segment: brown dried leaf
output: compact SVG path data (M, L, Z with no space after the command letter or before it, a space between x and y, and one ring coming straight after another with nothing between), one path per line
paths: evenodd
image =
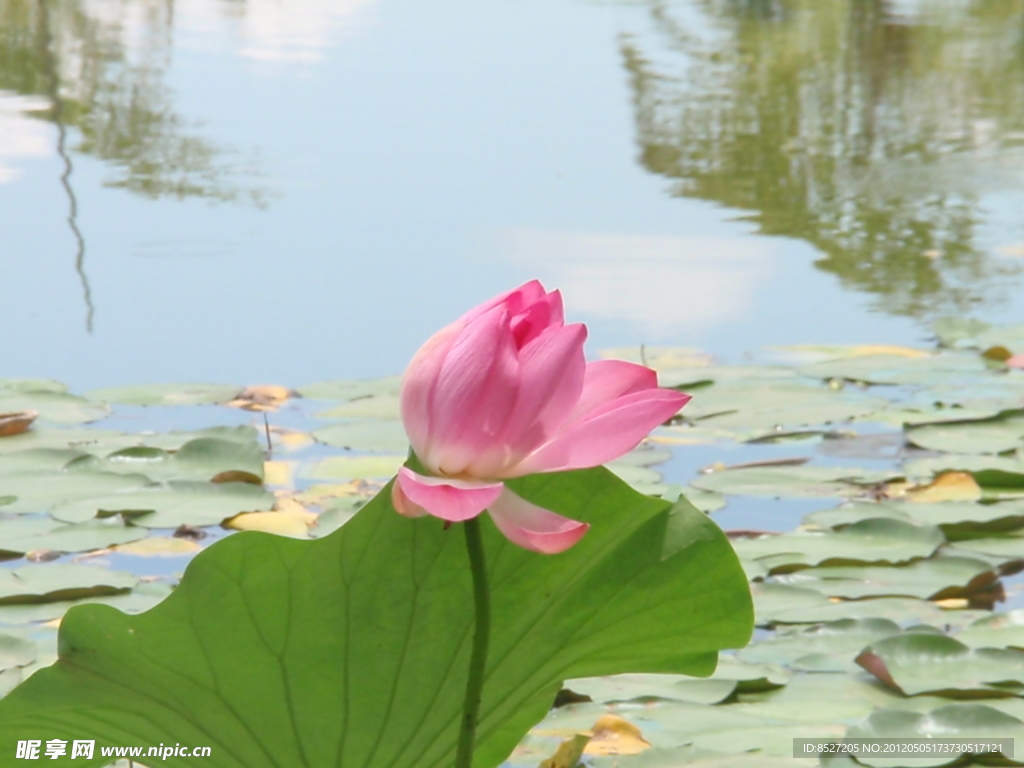
M25 432L38 416L38 412L33 410L4 413L0 414L0 437L6 437L18 435Z

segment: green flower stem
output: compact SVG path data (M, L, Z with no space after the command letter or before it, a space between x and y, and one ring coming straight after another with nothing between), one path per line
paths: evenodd
M475 629L457 751L455 768L471 768L473 757L490 632L490 605L487 575L479 518L473 518L463 523L473 582L475 609Z

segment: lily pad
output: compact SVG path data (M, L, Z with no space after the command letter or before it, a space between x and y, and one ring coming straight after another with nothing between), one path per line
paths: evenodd
M876 502L852 501L835 508L812 513L804 518L805 525L828 528L836 528L872 518L889 518L919 525L938 525L948 540L953 541L975 538L990 533L1015 530L1024 527L1024 501L1010 501L991 503L947 501L926 504L900 501L886 501Z
M104 456L119 449L142 446L172 450L176 450L191 440L204 437L250 442L256 439L256 430L251 426L215 427L201 430L159 433L128 433L90 428L58 428L34 429L17 436L0 439L0 454L6 454L34 449L49 449L68 450Z
M998 577L987 561L960 557L934 557L898 567L863 566L859 567L823 567L811 568L776 577L779 583L817 590L828 596L850 599L883 596L902 596L926 599L967 598L987 591Z
M66 502L140 487L148 483L148 479L140 475L120 475L105 473L28 472L0 477L0 495L12 495L18 499L5 507L5 511L20 513L31 513L45 511Z
M130 516L133 524L148 528L175 528L181 525L200 526L214 525L241 512L270 510L274 503L274 496L261 488L245 483L212 483L181 481L171 481L125 492L82 499L57 506L49 512L53 518L67 522L82 522L119 513Z
M989 470L998 470L1014 473L1024 473L1024 460L1019 456L1000 456L985 454L948 454L940 456L910 460L904 463L903 470L908 478L927 478L940 473L953 470L971 472L971 473Z
M1024 692L1024 651L1013 649L971 648L951 637L927 633L905 633L874 642L858 656L857 663L884 683L907 695L930 693L956 697L976 697L1009 696Z
M857 653L872 642L883 638L901 633L900 625L883 617L862 619L844 619L811 627L775 633L769 637L756 641L737 653L741 659L753 662L792 663L812 654L823 654L853 658Z
M78 451L63 449L40 448L8 453L0 453L0 476L15 474L43 472L58 472L69 462L86 454Z
M60 394L68 391L68 386L56 381L47 379L7 379L0 379L0 395L47 392Z
M6 413L22 411L37 411L42 419L58 424L80 424L95 421L105 417L110 412L107 408L74 395L50 392L26 392L21 394L0 395L0 413Z
M929 556L946 540L936 526L916 526L902 521L885 518L872 518L855 523L839 530L822 532L810 531L735 540L732 544L741 558L758 559L772 558L773 569L787 565L838 565L850 563L884 563L895 564Z
M49 563L44 565L26 565L11 571L0 569L0 605L7 605L54 602L80 599L86 597L127 593L138 581L137 577L128 573L109 571L100 567L62 563Z
M923 739L940 738L954 740L973 741L999 739L1018 739L1024 736L1024 722L986 704L969 702L955 702L921 713L890 709L880 709L849 729L847 738L894 739ZM908 764L908 758L897 755L868 755L858 757L861 763L879 768L898 768ZM912 765L923 767L945 765L955 761L964 752L952 752L930 755L914 755Z
M821 386L813 386L781 381L737 384L732 386L713 387L703 392L686 406L684 414L688 420L699 419L702 426L726 428L762 428L791 427L847 421L885 407L888 401L855 393L848 393Z
M856 600L846 600L830 601L818 592L825 604L803 606L777 612L771 617L773 622L784 624L808 624L833 621L850 618L885 618L898 622L942 625L967 624L985 614L985 611L946 611L929 602L914 598L891 597Z
M401 422L386 420L364 420L338 423L313 431L314 438L321 443L353 450L404 453L408 448L408 440Z
M769 496L779 498L819 498L833 496L851 496L863 492L863 487L898 477L899 473L893 471L801 465L797 466L770 466L741 468L719 471L704 475L692 481L691 485L700 489L734 495Z
M129 614L139 613L154 607L172 592L170 584L158 582L143 582L136 584L128 593L121 589L112 594L107 586L91 592L87 590L76 599L41 603L0 603L0 625L14 626L60 619L70 608L83 605L107 605ZM97 584L111 580L108 578L99 578ZM53 567L60 564L49 564L41 567Z
M335 456L324 459L312 466L306 474L310 478L320 480L342 480L364 478L391 478L406 461L406 455L389 455Z
M36 550L49 550L68 553L84 552L105 548L112 545L123 544L145 538L149 533L147 529L128 525L118 516L106 519L92 520L75 524L62 524L49 518L8 521L0 521L0 558L7 556L18 556ZM20 523L21 530L17 529Z
M17 667L24 667L36 659L36 647L34 642L7 634L0 634L0 672Z
M992 454L1024 448L1024 413L1018 410L1004 412L995 418L907 428L906 432L908 440L918 446L926 449L960 454L969 453Z
M317 418L376 419L389 419L396 420L400 418L399 399L397 393L388 393L379 395L367 396L356 398L316 414Z
M242 391L242 387L227 385L187 383L183 384L155 384L111 387L93 390L85 395L94 402L106 402L124 405L153 406L195 405L227 403Z
M998 613L977 620L955 634L955 638L960 642L972 648L1015 648L1024 651L1024 610L1017 610L1004 613Z
M378 379L362 380L342 380L319 382L301 387L298 391L303 398L352 401L361 398L375 396L395 395L400 391L401 383L401 376L392 376Z
M700 679L679 675L656 675L629 674L595 678L584 678L565 681L564 686L576 693L588 696L595 701L603 703L636 700L641 701L662 699L667 700L685 701L700 704L715 704L729 697L736 688L736 681L720 679Z
M993 327L989 323L968 317L943 317L935 320L932 324L932 328L941 345L947 347L976 346L976 338Z
M150 446L129 447L115 451L102 458L91 455L84 455L68 463L65 469L69 472L105 472L119 474L141 474L152 480L209 480L225 472L241 472L261 481L264 475L264 455L262 447L255 441L255 433L250 432L252 439L244 441L210 437L201 437L190 440L173 452Z
M923 384L962 379L967 376L987 371L985 364L977 355L948 352L934 355L915 357L903 357L891 355L865 355L820 362L805 366L798 370L803 375L821 379L843 379L871 384Z

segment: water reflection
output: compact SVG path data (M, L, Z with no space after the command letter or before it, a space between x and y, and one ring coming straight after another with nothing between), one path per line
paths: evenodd
M196 132L194 125L175 110L172 90L164 80L172 49L173 0L141 0L134 2L67 0L0 0L0 90L49 98L48 109L30 114L56 123L59 131L74 129L74 150L106 161L110 173L105 183L153 198L201 197L217 201L239 200L262 204L267 194L253 181L256 163L227 148L214 145Z
M1011 261L991 256L999 242L986 242L985 224L994 209L1024 203L1024 1L887 3L880 0L705 0L681 6L649 0L653 34L625 37L621 49L631 77L642 162L649 170L675 180L673 192L748 211L764 234L804 237L824 254L815 266L836 275L845 286L872 294L877 307L891 314L919 317L966 310L983 301L989 305L1012 296L1007 274L1021 272ZM685 15L696 11L703 17L696 23Z

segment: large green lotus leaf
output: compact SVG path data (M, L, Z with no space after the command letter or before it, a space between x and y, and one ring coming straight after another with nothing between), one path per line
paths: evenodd
M1024 413L1018 410L1004 412L995 418L907 428L906 433L909 441L922 448L950 453L971 453L992 454L1024 448Z
M303 398L352 401L373 396L383 396L396 394L400 391L401 381L401 376L391 376L386 378L367 380L342 380L319 382L301 387L297 390Z
M0 520L0 559L17 556L36 550L50 550L67 553L86 552L142 539L149 535L148 529L127 525L119 515L109 518L92 520L75 524L63 524L50 518L37 518L9 521Z
M957 640L973 648L1015 648L1024 650L1024 610L1020 609L1003 613L997 613L975 621L960 631L955 636Z
M329 409L316 413L317 418L373 419L387 419L396 420L400 418L399 399L397 393L388 393L378 395L362 397L348 401Z
M149 481L142 475L120 475L105 473L27 472L19 474L0 476L0 495L10 495L18 498L3 509L8 512L29 513L44 511L66 502L141 487Z
M820 498L834 496L851 496L863 492L862 486L884 481L900 476L896 471L874 470L806 465L780 465L773 466L747 467L713 472L699 477L690 483L696 488L733 495L769 496L779 498Z
M821 379L843 379L873 384L928 384L952 380L956 381L985 372L987 368L983 360L974 354L954 353L941 354L919 357L907 357L892 355L864 355L810 364L799 369L803 375Z
M106 416L110 411L104 406L70 394L51 392L26 392L17 394L0 394L0 413L6 413L30 410L38 411L41 418L54 423L63 424L80 424L95 421Z
M9 394L32 393L46 392L55 393L63 393L67 391L67 386L59 382L46 379L0 379L0 394L5 395Z
M333 456L319 461L302 474L307 477L319 480L338 480L384 478L392 477L406 460L406 455L375 455Z
M250 439L246 441L209 437L191 439L174 452L151 446L128 447L115 451L102 458L87 454L67 464L66 471L105 472L119 474L139 473L153 480L209 480L221 473L231 471L244 472L262 481L264 470L264 452L255 438L255 432L249 431Z
M22 434L0 439L0 455L37 449L69 450L103 456L120 449L141 446L146 446L168 450L176 450L192 439L204 437L250 442L256 438L255 427L244 425L229 427L216 427L190 432L144 433L136 434L88 428L32 429Z
M753 662L792 663L804 657L814 654L822 654L852 658L861 650L872 642L901 632L899 625L887 619L879 618L845 619L800 629L774 633L768 637L754 642L737 653L741 659Z
M918 739L939 738L955 740L1018 739L1024 736L1024 722L986 704L970 702L954 702L923 713L915 713L902 710L880 709L849 729L847 738L894 739ZM944 765L954 762L963 752L951 752L931 755L916 755L912 757L867 754L858 758L861 763L879 768L898 768L909 765L926 767Z
M338 423L313 431L314 438L324 444L353 450L370 451L379 451L393 453L405 453L408 449L408 440L401 422L389 420L363 420Z
M745 559L771 560L771 568L776 569L797 565L811 566L824 564L839 565L849 563L899 563L930 556L945 540L941 530L933 526L918 526L898 520L886 518L871 518L834 531L801 531L785 534L736 539L733 543L738 554Z
M987 561L960 557L934 557L898 567L865 566L859 567L820 567L806 569L775 577L779 583L817 590L828 596L852 599L879 596L902 596L929 599L966 598L989 589L998 576Z
M905 694L938 693L948 696L986 697L1014 695L1024 691L1024 651L1013 649L971 648L949 636L927 633L909 632L874 642L859 655L856 662L884 683Z
M214 525L240 512L271 510L275 497L261 487L245 483L218 483L183 481L171 481L125 492L87 498L60 505L50 510L51 517L62 521L76 523L120 513L129 513L134 524L148 528L175 528L181 525L200 526Z
M87 454L77 451L62 449L40 448L3 454L0 452L0 476L30 472L55 472L60 470L69 462Z
M51 602L73 600L89 596L110 595L128 592L137 582L139 578L128 573L110 571L99 567L66 563L49 563L45 564L29 564L13 570L0 569L0 605L7 605Z
M91 401L106 402L124 405L153 406L196 405L227 403L241 391L242 387L227 385L186 383L181 384L166 384L136 385L110 387L93 390L85 394Z
M19 738L42 727L61 730L62 738L91 738L102 744L179 742L211 745L213 755L200 761L168 757L165 765L246 768L293 766L427 767L451 765L462 703L473 622L470 576L461 529L430 517L409 520L392 512L387 488L343 527L327 538L307 542L247 531L219 541L192 560L178 588L157 609L133 618L99 606L70 611L61 625L62 657L53 668L41 670L0 702L0 754L10 754ZM562 680L628 671L697 674L713 672L718 648L743 646L750 636L752 611L746 581L724 535L702 514L683 502L674 506L636 494L603 468L521 479L511 484L525 498L593 525L580 544L557 556L538 555L513 546L484 518L483 529L494 612L479 731L478 768L496 766L547 710Z

